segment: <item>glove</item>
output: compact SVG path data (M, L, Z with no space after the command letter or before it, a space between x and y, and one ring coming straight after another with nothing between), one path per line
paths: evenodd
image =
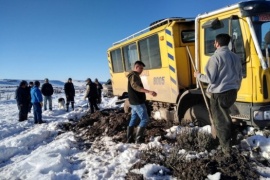
M43 102L40 102L41 107L43 107Z

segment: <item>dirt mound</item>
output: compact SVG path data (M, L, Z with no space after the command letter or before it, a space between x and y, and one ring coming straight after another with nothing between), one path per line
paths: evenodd
M205 179L210 174L221 173L221 179L258 179L259 176L254 167L258 161L250 158L249 154L236 148L234 148L230 156L225 156L218 148L218 142L212 139L211 135L192 130L184 131L174 139L170 139L166 136L167 132L165 130L171 128L172 124L165 121L158 121L151 119L151 120L147 127L145 134L145 143L149 142L152 137L161 136L160 140L162 144L171 146L171 149L169 153L161 149L150 149L141 153L140 157L141 161L133 166L130 170L142 167L147 164L154 163L167 167L170 171L172 176L178 179ZM61 127L64 131L70 130L74 131L83 148L89 148L94 140L99 137L105 135L112 137L115 142L126 142L126 131L130 118L130 114L124 113L122 109L109 109L91 114L89 113L84 116L76 123L72 123L62 124ZM143 179L142 174L127 173L127 179ZM186 156L195 158L186 159ZM205 152L212 152L210 153L203 153Z

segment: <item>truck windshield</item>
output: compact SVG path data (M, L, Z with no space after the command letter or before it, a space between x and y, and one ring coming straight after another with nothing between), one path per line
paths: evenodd
M252 16L252 21L253 25L258 41L259 44L264 56L265 56L266 50L266 48L269 52L270 46L270 41L269 43L266 39L268 38L266 36L267 34L270 30L270 14L259 14L261 15Z

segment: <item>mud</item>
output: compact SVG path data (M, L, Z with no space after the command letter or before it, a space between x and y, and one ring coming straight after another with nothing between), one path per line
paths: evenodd
M140 156L141 161L133 165L133 167L129 170L140 168L149 163L155 163L164 166L170 170L169 174L178 179L191 179L193 180L206 179L209 174L221 173L221 179L228 179L232 180L245 179L259 179L259 175L255 169L256 166L269 166L268 161L259 156L256 158L251 158L249 152L242 149L240 145L236 144L229 155L224 155L220 149L217 140L212 139L211 135L192 130L183 131L176 139L170 139L165 136L168 133L165 131L174 125L165 121L156 121L152 119L149 124L145 133L145 143L149 142L152 137L161 136L160 140L162 144L170 146L171 148L170 152L165 152L161 149L152 149L142 152ZM126 142L126 129L130 118L130 114L124 113L123 109L110 109L97 112L92 114L88 113L77 122L75 124L74 122L63 124L59 127L64 131L74 131L82 149L90 148L93 141L97 138L104 135L112 137L115 142ZM126 175L126 179L144 179L143 175L130 172ZM193 155L197 158L188 159L185 157L188 155ZM179 153L184 149L183 154ZM211 152L209 153L202 153L204 152Z

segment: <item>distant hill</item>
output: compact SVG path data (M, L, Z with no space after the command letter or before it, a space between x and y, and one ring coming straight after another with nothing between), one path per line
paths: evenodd
M19 85L22 80L8 79L0 79L0 86L19 86ZM52 86L57 87L64 87L65 82L58 80L49 80L49 83L53 84L52 85ZM74 80L72 81L74 85L78 87L85 86L85 81L81 80ZM41 84L41 86L44 82L44 80L39 80ZM27 82L34 81L36 80L26 80Z

